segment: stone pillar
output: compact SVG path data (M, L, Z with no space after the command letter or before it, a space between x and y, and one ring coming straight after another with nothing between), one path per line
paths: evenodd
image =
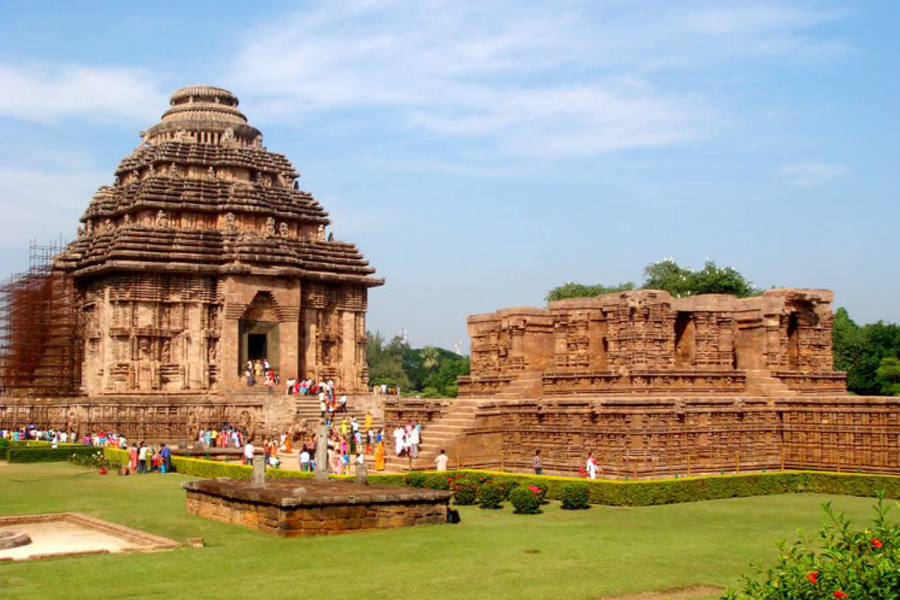
M315 459L316 462L314 475L316 480L327 480L329 466L327 456L327 441L328 429L323 422L319 426L317 432L317 443Z
M254 454L252 461L252 466L251 483L252 487L265 487L266 483L266 472L265 455L261 454Z

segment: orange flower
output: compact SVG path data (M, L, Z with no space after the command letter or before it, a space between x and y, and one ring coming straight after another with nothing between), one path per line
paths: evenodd
M817 583L817 579L819 575L819 571L812 571L807 577L807 579L814 585L818 584Z
M871 542L874 547L879 549L883 547L883 543L878 539L873 537L871 540Z

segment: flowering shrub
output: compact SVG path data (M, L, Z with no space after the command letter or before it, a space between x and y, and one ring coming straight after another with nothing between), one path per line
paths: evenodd
M540 495L540 499L542 504L548 503L547 496L549 491L549 487L546 482L538 480L529 481L525 484L529 489L533 488L537 488Z
M483 485L478 489L477 496L479 507L485 509L499 509L504 498L503 493L503 489L498 485L490 482Z
M590 486L586 483L567 483L560 486L559 496L562 509L585 509L589 507L590 493Z
M89 452L74 452L69 455L68 461L78 465L88 467L100 469L109 469L112 465L102 450L94 450Z
M539 513L543 497L538 486L533 484L523 487L516 487L510 493L510 500L517 514L535 514Z
M725 597L732 600L770 600L786 598L801 600L883 599L900 597L900 524L888 518L889 508L884 506L883 494L879 494L875 517L869 529L861 531L853 528L842 513L834 514L829 502L823 505L826 517L816 543L806 540L797 541L789 547L782 543L775 565L765 572L757 568L753 575L744 577L744 589L729 592Z
M455 479L450 485L450 490L452 491L455 504L460 505L471 505L475 503L477 497L479 485L477 481L469 478Z

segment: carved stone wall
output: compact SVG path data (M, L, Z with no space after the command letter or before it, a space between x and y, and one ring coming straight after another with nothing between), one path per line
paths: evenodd
M472 375L460 379L460 393L466 397L506 394L510 397L555 396L570 394L684 394L748 393L765 396L777 393L845 393L844 374L832 372L831 343L831 291L783 288L770 290L758 297L740 299L725 295L705 295L677 299L660 290L640 290L552 302L548 309L505 309L492 314L469 317L469 331L472 342ZM539 386L530 381L536 373L543 380ZM526 387L535 393L521 395Z
M526 400L487 400L480 403L477 421L455 444L463 466L529 472L535 449L540 449L546 473L575 476L591 450L598 460L603 478L636 479L787 469L803 469L896 474L900 469L900 399L837 396L813 399L789 398L773 401L766 398L721 397L715 398L635 398ZM396 407L387 406L386 421L395 422L398 417Z

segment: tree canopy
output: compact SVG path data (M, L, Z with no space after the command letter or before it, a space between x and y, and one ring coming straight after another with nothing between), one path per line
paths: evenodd
M417 394L427 398L444 397L454 397L458 394L457 377L469 374L470 364L469 358L441 348L429 346L419 349L412 348L398 336L386 343L380 333L367 332L369 376L370 385L382 384L395 385L406 395Z
M707 260L702 269L696 270L678 265L673 259L665 259L647 265L644 270L644 280L639 289L657 289L667 291L675 297L684 297L699 294L717 293L722 294L732 294L742 298L760 294L760 290L755 287L740 273L732 267L718 267L714 261ZM610 286L601 284L591 285L569 282L548 291L547 301L581 297L593 297L602 294L636 289L632 281Z
M837 308L833 325L833 341L834 369L847 372L847 386L849 391L862 395L900 395L900 325L878 322L861 326L855 323L844 308Z

